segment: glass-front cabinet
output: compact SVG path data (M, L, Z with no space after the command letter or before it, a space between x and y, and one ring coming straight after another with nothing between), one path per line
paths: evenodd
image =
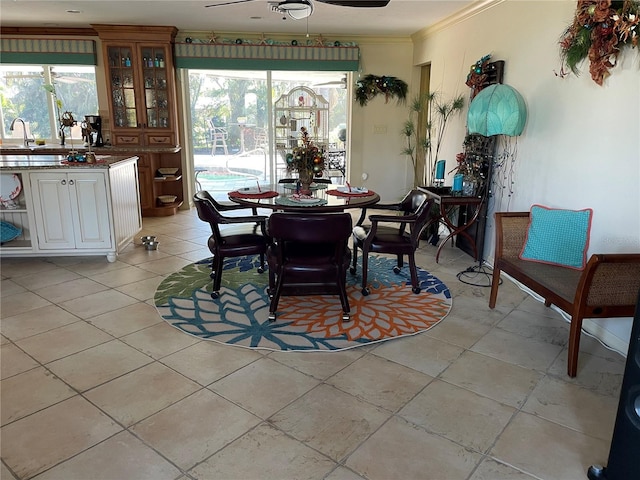
M172 43L177 31L174 27L150 27L125 30L127 26L93 25L103 41L111 121L111 143L116 146L129 145L151 146L156 145L176 145L176 100L173 62L172 57Z

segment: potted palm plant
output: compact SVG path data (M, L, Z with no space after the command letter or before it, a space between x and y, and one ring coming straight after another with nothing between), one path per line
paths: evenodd
M402 152L411 159L414 173L414 185L433 185L438 158L448 123L452 116L459 114L464 106L464 99L461 94L449 100L443 100L441 93L436 91L417 96L411 103L409 109L409 117L405 123L402 132L406 139L406 146Z

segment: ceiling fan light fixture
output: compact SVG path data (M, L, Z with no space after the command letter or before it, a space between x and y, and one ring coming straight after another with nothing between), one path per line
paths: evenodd
M313 6L309 0L282 0L278 5L278 9L283 12L284 12L292 18L296 20L300 20L308 17L312 14L313 10Z

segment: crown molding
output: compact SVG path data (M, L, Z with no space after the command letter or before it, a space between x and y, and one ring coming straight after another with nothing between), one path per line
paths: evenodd
M435 24L418 31L411 35L411 38L414 42L423 40L428 36L459 23L465 21L474 16L484 12L502 3L506 2L506 0L480 0L467 7L466 7Z

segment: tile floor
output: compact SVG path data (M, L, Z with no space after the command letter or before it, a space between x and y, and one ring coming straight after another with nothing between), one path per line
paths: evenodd
M495 311L488 308L489 289L460 283L455 274L474 264L468 256L447 245L438 265L434 260L434 247L423 241L417 263L442 279L453 293L453 307L446 319L429 331L415 336L337 353L267 353L197 340L169 326L157 315L151 298L162 277L209 254L204 246L209 228L192 211L165 218L145 219L142 234L157 234L161 248L153 253L133 244L112 264L103 257L62 257L43 259L1 259L1 480L35 478L39 480L298 479L572 480L585 478L586 469L593 463L606 464L625 359L583 335L578 378L566 377L568 325L555 313L504 281Z

